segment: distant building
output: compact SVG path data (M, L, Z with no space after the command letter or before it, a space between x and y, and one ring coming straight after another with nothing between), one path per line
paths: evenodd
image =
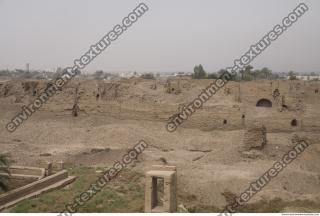
M119 76L122 78L128 78L135 77L139 77L143 74L142 73L136 72L123 72L119 73Z
M175 72L173 76L178 76L191 75L190 73L184 72L176 72L176 74Z
M310 80L320 80L320 76L303 75L295 75L296 79L307 81ZM287 76L288 81L290 78L290 76Z

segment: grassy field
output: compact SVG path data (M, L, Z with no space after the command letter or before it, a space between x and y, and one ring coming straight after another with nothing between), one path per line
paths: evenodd
M142 174L128 170L124 170L119 173L117 177L110 182L98 193L89 201L83 206L79 208L78 212L89 212L93 213L100 212L143 212L144 204L144 186L142 182L143 176ZM73 168L69 168L69 175L78 176L76 181L70 185L64 188L43 194L36 198L25 200L9 210L10 213L15 213L54 212L58 213L64 209L65 205L72 202L74 197L78 196L82 192L88 189L91 183L94 183L97 178L103 174L99 173L105 169L101 168L75 167Z

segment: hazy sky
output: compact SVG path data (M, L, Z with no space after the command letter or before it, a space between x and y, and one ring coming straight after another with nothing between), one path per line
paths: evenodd
M208 72L215 71L232 65L235 58L239 58L253 44L257 42L296 7L302 1L290 0L267 0L263 1L251 0L196 0L144 0L150 9L84 70L93 71L100 69L107 71L137 71L141 72L182 71L192 71L194 66L201 63ZM142 1L130 0L12 0L0 0L0 69L6 69L25 68L25 63L30 62L31 69L54 69L59 66L63 67L72 66L74 59L79 57L108 32L135 8ZM320 71L320 43L320 0L306 0L309 10L252 63L255 68L268 67L275 71Z

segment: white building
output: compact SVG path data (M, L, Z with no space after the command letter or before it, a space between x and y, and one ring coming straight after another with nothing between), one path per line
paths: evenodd
M320 76L316 76L306 75L296 75L295 77L300 80L306 80L304 81L313 80L320 80ZM290 78L290 76L287 76L288 81Z

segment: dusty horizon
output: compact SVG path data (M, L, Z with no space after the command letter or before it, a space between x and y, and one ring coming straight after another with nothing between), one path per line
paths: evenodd
M156 2L147 0L143 2L151 9L134 24L84 70L90 73L97 70L125 72L130 71L147 72L192 71L195 65L202 64L207 71L213 72L227 67L253 44L257 41L299 4L299 1L279 1L257 2L248 0L240 2L224 1L204 1L200 4L196 2L166 1ZM116 25L140 2L136 1L131 1L124 4L113 1L91 1L89 5L86 1L63 1L45 2L34 0L27 2L0 0L0 23L2 30L0 37L0 47L7 52L0 52L0 69L24 69L29 62L31 70L54 70L58 67L67 67L93 44ZM253 68L260 68L267 67L276 72L316 72L320 70L317 54L320 49L318 41L320 31L316 26L320 16L317 11L320 7L319 1L308 0L303 2L311 9L306 14L268 48L269 49L252 62Z

